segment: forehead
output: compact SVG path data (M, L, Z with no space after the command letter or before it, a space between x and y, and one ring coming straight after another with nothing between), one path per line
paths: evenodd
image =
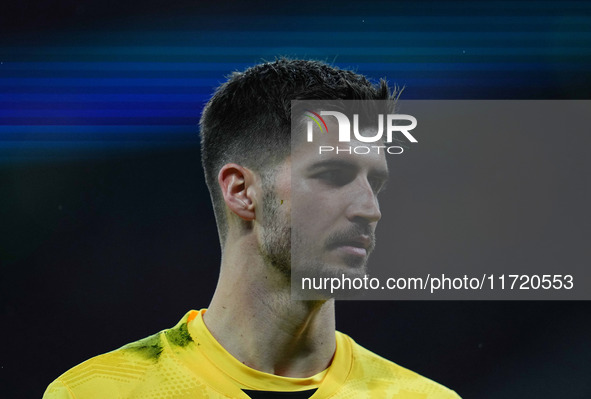
M295 134L301 133L296 139L292 140L291 165L293 171L307 168L311 166L320 164L347 165L356 167L358 169L370 171L378 171L384 174L388 170L383 142L364 143L352 138L350 142L340 142L336 133L337 129L331 127L329 122L329 132L320 133L315 135L313 142L309 142L302 138L304 134L303 132L295 132ZM363 136L374 136L377 130L373 128L369 128L360 132Z

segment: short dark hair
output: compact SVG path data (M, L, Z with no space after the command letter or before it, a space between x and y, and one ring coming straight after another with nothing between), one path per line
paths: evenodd
M241 72L234 72L229 76L227 81L218 88L204 108L200 122L202 163L207 184L210 191L221 240L223 245L227 231L227 224L223 199L217 180L219 170L227 163L236 163L262 174L280 163L289 155L291 147L290 138L291 123L290 118L291 100L384 100L393 99L396 95L395 91L391 92L386 81L382 79L378 84L374 85L364 76L349 70L343 70L320 61L280 58L272 62L268 62L256 65Z

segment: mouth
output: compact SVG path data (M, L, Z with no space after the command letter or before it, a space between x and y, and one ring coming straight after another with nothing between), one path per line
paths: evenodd
M370 237L365 235L361 235L346 240L340 241L330 246L333 248L346 253L346 254L361 257L367 256L372 246L372 241Z

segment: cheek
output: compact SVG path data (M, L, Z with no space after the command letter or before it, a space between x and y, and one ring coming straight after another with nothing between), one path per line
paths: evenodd
M293 200L291 216L292 227L296 235L300 237L311 245L318 244L322 244L326 235L333 229L336 221L333 210L325 204L319 202L317 198L311 196L307 198L298 198Z
M332 214L334 215L342 199L335 194L334 190L327 190L319 185L311 184L310 180L304 180L302 181L293 181L291 189L291 201L292 217L305 219L309 223L317 224L322 222Z
M277 177L275 181L275 189L278 197L281 202L282 200L282 205L289 204L291 201L291 174L287 168L282 168Z

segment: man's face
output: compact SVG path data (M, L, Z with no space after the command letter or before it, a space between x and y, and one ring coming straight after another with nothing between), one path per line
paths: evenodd
M261 241L261 252L266 259L288 275L292 272L307 277L330 277L344 274L349 277L362 277L366 272L366 261L375 244L375 228L381 216L377 195L384 187L388 172L384 154L375 151L361 155L357 154L326 152L319 154L318 145L346 148L365 144L355 141L340 144L336 135L323 134L313 143L302 142L294 147L291 155L280 167L275 175L274 184L267 186L263 202L264 209L263 214L264 225Z

